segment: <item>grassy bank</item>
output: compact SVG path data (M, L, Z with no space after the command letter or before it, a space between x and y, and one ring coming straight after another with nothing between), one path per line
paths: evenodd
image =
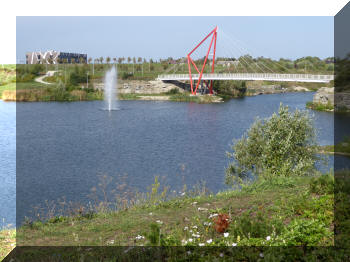
M334 110L334 105L333 105L329 103L328 104L316 103L309 101L311 102L307 102L306 107L310 109L321 111L333 112Z
M201 95L193 96L189 93L188 92L180 93L176 93L169 92L165 93L150 94L136 93L119 93L118 96L120 100L148 100L150 99L147 98L153 97L150 100L167 100L177 102L187 102L204 103L208 103L221 102L222 98L218 96L212 95Z
M28 224L22 227L17 233L19 244L27 246L45 246L80 245L84 246L107 245L127 246L132 245L200 245L210 246L221 245L237 246L304 245L333 245L333 181L331 176L327 175L324 183L324 178L301 178L259 182L245 188L241 191L227 191L213 195L203 195L191 196L186 193L181 197L177 197L171 200L162 200L161 192L153 193L153 198L141 205L135 205L116 212L106 212L78 214L68 217L54 217L45 222L39 221ZM221 215L227 216L227 226L221 225L219 219ZM223 226L223 230L218 230L219 226Z
M11 250L15 248L16 242L16 233L15 229L6 229L0 231L0 261L4 259L11 251Z
M323 153L329 153L342 155L349 156L350 158L350 137L347 137L341 142L335 145L332 145L320 146L320 151Z

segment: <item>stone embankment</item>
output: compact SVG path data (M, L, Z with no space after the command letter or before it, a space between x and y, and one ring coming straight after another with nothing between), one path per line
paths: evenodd
M327 87L322 87L316 92L313 98L313 103L318 104L328 105L329 104L333 106L334 104L334 87L329 88Z
M316 93L313 98L313 104L317 105L317 104L333 106L335 111L350 111L350 92L334 92L334 87L328 88L330 87L321 87Z
M188 84L180 82L173 83L171 82L165 82L156 80L152 81L134 80L122 80L118 82L118 92L122 94L128 94L132 93L139 94L159 94L168 92L173 89L178 89L179 93L181 93L188 89ZM103 83L95 83L94 86L98 89L103 89L104 85Z

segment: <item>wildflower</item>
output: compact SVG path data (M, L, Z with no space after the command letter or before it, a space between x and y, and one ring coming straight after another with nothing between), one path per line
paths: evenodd
M164 223L160 220L155 221L160 224L162 224Z
M188 241L191 242L194 240L191 238L189 238Z
M114 244L114 240L109 240L111 241L107 241L108 246L109 245L113 245Z
M187 254L190 255L191 253L191 251L187 251Z
M209 226L213 223L209 222L204 222L203 225L208 226Z
M136 238L137 240L144 239L144 236L140 235L136 236Z
M223 257L225 255L222 253L220 253L220 257Z
M237 243L232 243L232 246L237 246Z
M266 239L268 241L272 238L269 236L267 236Z
M264 257L263 253L260 253L260 257L264 258L262 257Z
M192 228L197 229L199 227L195 226L192 226Z
M212 243L212 239L210 239L206 241L208 244Z
M206 244L202 243L199 243L199 246L204 246Z
M206 208L198 207L198 211L208 211L208 209Z
M195 205L199 202L193 202L192 205Z
M209 216L209 219L215 217L219 215L216 213L212 214Z
M197 234L192 234L193 237L195 237L199 238L200 236L197 231Z
M225 238L229 236L229 233L227 232L223 234L225 235L224 236Z
M185 246L187 243L188 242L184 239L183 238L182 242Z
M191 230L188 232L192 233L194 231Z
M184 192L180 194L182 195L180 196L184 196L186 193Z
M184 228L185 231L189 229L188 228L186 225Z
M149 215L152 216L153 214L154 213L150 212Z

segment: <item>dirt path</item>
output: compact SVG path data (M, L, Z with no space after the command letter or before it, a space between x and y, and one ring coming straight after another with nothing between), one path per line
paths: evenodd
M47 73L45 75L38 77L34 79L35 81L40 83L49 85L53 83L51 83L47 82L43 80L45 78L51 76L53 76L55 72L58 72L56 71L47 71Z

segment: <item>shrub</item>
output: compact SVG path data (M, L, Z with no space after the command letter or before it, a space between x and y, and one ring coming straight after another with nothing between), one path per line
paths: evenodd
M256 177L267 180L271 180L277 177L283 177L302 176L312 174L315 170L315 163L318 158L316 155L317 150L315 136L315 130L312 120L306 111L301 111L297 110L293 113L290 113L288 107L281 104L279 108L278 114L274 113L271 117L263 120L257 119L246 133L232 147L234 153L227 153L229 158L233 158L233 162L229 166L226 171L226 183L230 185L240 185L252 177Z
M295 219L286 227L280 238L284 240L285 245L304 246L310 246L325 245L324 241L331 236L333 232L328 229L324 224L317 220L311 219L313 220L303 219Z
M121 77L123 79L121 80L126 80L132 78L134 75L131 73L124 72Z
M334 191L334 178L333 174L327 173L329 174L320 175L322 176L312 178L310 182L309 183L309 189L310 193L323 194L332 194Z
M265 239L267 235L270 236L276 234L280 234L283 229L283 222L280 220L275 220L277 219L272 220L261 212L257 212L255 215L250 212L244 212L233 222L230 230L234 238L240 237L251 238L261 238Z
M240 97L245 95L247 89L246 86L246 82L244 81L238 81L226 80L224 81L214 81L213 84L213 90L218 93L217 94L228 97Z
M167 92L166 93L166 94L171 95L178 94L179 93L179 89L177 88L173 88Z

